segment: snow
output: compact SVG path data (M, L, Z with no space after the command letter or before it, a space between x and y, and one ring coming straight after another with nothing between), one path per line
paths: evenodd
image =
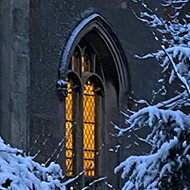
M119 164L115 169L115 173L122 172L121 176L125 181L125 183L122 190L146 189L147 190L172 189L178 189L185 190L190 189L189 181L190 169L190 115L188 112L189 108L186 109L187 115L178 109L181 108L186 108L186 106L190 106L190 24L188 19L190 17L188 12L181 22L178 18L181 10L189 0L164 0L162 5L167 13L167 8L174 9L169 11L172 15L167 15L169 19L168 21L165 17L160 17L158 12L155 13L144 5L145 4L140 1L135 2L142 5L144 11L138 16L135 12L134 14L136 17L150 27L152 34L157 42L159 39L156 34L160 33L159 37L163 38L159 41L160 45L160 49L156 53L152 53L142 56L134 56L140 59L156 58L162 69L162 78L157 82L161 83L159 90L153 91L154 99L156 95L166 95L170 89L165 85L175 84L177 93L169 99L155 105L147 103L147 107L135 112L130 111L131 115L123 114L126 115L126 123L127 127L122 129L116 126L115 129L118 130L118 136L124 136L125 132L132 133L140 128L148 127L152 129L149 135L144 140L137 136L137 139L141 140L147 143L151 146L150 152L145 155L137 156L131 156ZM134 100L134 103L143 102L142 100Z
M187 154L190 148L190 144L187 140L181 141L182 135L185 131L189 134L190 124L190 117L178 110L177 111L167 110L163 110L153 106L149 106L140 110L134 114L129 118L129 122L134 128L138 127L142 128L143 127L148 126L153 128L152 132L147 136L146 141L147 142L152 145L152 152L148 155L136 156L132 156L128 158L124 161L119 164L115 169L115 173L117 173L121 170L123 170L121 177L124 179L127 179L125 184L122 190L144 189L148 190L157 189L160 179L169 173L174 174L176 165L179 171L187 161L183 159L183 156ZM179 153L178 155L177 153L173 159L170 154L172 149L177 149ZM188 163L190 160L187 155ZM127 129L131 129L131 125L130 127Z
M98 182L103 181L108 177L102 177L98 179L97 179L92 182L86 187L82 188L82 190L88 190L90 188L88 187L94 186L92 185Z
M45 167L45 165L41 165L33 160L33 158L28 156L25 156L22 151L15 148L11 148L10 146L5 144L3 140L0 137L0 189L5 190L3 189L22 190L29 190L33 189L38 190L50 190L57 189L66 190L65 184L60 182L60 178L61 179L65 178L62 175L62 171L59 165L52 162L48 167Z
M167 75L169 72L170 74L169 78L166 78L162 81L165 86L167 79L170 85L178 79L181 81L181 86L184 90L183 94L187 92L185 97L179 101L174 102L170 105L173 110L174 107L178 108L183 105L185 106L189 105L190 85L190 28L190 24L188 20L189 16L189 13L186 13L183 19L183 22L179 21L178 16L180 12L182 7L189 1L187 0L169 0L162 3L162 4L167 10L172 4L173 15L167 15L170 17L170 21L164 19L163 17L159 17L157 13L149 9L145 9L145 11L141 12L139 17L134 13L136 17L147 25L151 28L156 29L151 31L155 39L160 39L161 44L158 52L154 53L152 52L144 56L140 56L136 55L135 57L140 58L138 59L156 58L162 68L162 73ZM168 90L164 92L160 89L157 94L165 95L167 94ZM159 38L156 34L160 33ZM167 89L162 87L160 88ZM167 107L169 108L169 104Z
M67 82L61 79L57 81L57 84L61 86L63 85L63 86L67 84Z

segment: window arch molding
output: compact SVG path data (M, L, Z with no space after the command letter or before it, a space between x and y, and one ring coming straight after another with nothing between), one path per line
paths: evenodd
M84 89L84 83L85 85L87 81L90 80L95 84L96 92L103 97L105 93L104 82L102 80L96 73L86 72L82 75L82 80L80 77L77 72L76 72L72 70L70 70L69 72L68 70L67 76L68 78L73 80L73 81L76 86L76 91L81 93ZM100 93L102 94L99 94Z
M83 88L82 86L82 82L80 77L77 72L73 71L74 70L70 70L67 72L67 76L65 77L69 77L68 78L73 80L73 81L76 86L75 87L75 91L79 92L80 94Z
M95 91L97 94L102 96L103 97L105 93L105 91L104 84L102 80L96 73L87 72L85 73L84 73L82 77L83 81L83 84L87 84L85 83L90 80L91 81L95 84Z
M60 79L61 79L65 80L67 72L68 72L68 67L69 63L77 45L84 36L88 33L93 30L97 32L97 33L104 42L109 50L112 56L117 72L119 88L119 91L123 89L123 87L130 89L130 85L129 81L130 81L128 72L126 69L125 70L127 61L123 51L120 45L119 41L114 33L111 29L108 24L103 17L98 14L94 13L85 19L80 23L78 25L74 30L69 38L68 43L67 43L63 52L62 57L60 64L59 73Z

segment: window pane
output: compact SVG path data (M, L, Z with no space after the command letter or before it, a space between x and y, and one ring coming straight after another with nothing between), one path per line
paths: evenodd
M83 141L84 145L84 169L86 169L85 175L88 176L95 176L95 111L96 107L95 100L94 87L92 83L88 81L86 85L85 83L84 97L83 104L84 113L83 124L84 127L83 132L84 137Z
M68 81L68 94L66 98L66 175L69 176L73 175L73 141L72 126L74 121L73 118L73 100L72 85L71 81Z

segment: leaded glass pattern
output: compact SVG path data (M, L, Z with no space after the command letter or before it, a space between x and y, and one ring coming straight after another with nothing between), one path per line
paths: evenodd
M72 85L71 81L68 81L68 95L66 98L66 133L67 137L66 148L66 175L71 176L79 172L83 169L85 169L84 176L89 177L93 177L97 175L96 164L96 148L97 140L96 133L98 125L97 120L97 101L98 96L95 92L94 88L97 88L95 80L92 83L91 79L87 79L86 76L91 73L95 73L96 56L92 50L89 46L85 46L83 43L79 43L75 49L69 66L70 74L68 74L68 78L72 79L74 85ZM84 84L84 91L82 91L82 87ZM73 125L75 122L75 127L73 131Z
M85 175L88 176L95 176L95 123L96 125L95 118L96 114L95 113L96 106L94 89L94 85L89 81L85 84L84 96L83 103L83 139L84 157L83 161L84 163Z
M66 175L68 176L72 176L73 174L73 156L74 152L73 147L73 136L72 127L74 122L73 115L73 98L72 85L71 81L68 80L68 94L66 98Z

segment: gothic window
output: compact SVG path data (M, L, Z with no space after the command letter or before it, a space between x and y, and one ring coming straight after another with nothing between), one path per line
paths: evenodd
M82 171L84 172L80 179L67 186L78 190L92 182L95 177L108 176L113 179L112 173L114 169L116 160L121 157L119 150L110 161L109 157L114 155L109 150L110 144L118 144L117 140L112 138L112 129L111 122L120 124L121 116L120 111L124 105L123 101L125 96L130 90L130 85L128 82L128 77L126 67L127 63L122 49L117 38L105 20L99 15L95 13L83 20L79 24L73 31L66 45L63 53L59 70L58 93L61 101L65 100L65 132L66 136L65 151L65 172L67 177L74 177ZM93 185L92 189L105 189L106 183L102 181Z
M81 163L83 169L85 170L84 175L87 177L93 177L97 176L97 164L98 162L97 157L98 133L98 129L101 124L99 113L103 107L99 105L102 99L103 89L103 84L101 81L101 77L97 74L96 65L98 69L98 62L96 59L96 55L85 40L83 39L76 47L70 62L68 75L67 78L67 87L68 93L66 99L66 175L71 176L76 175L78 171L81 166L76 166ZM74 75L80 85L77 85L76 79L73 78ZM77 150L82 149L82 152ZM80 163L79 159L83 160ZM80 139L84 139L81 141Z

